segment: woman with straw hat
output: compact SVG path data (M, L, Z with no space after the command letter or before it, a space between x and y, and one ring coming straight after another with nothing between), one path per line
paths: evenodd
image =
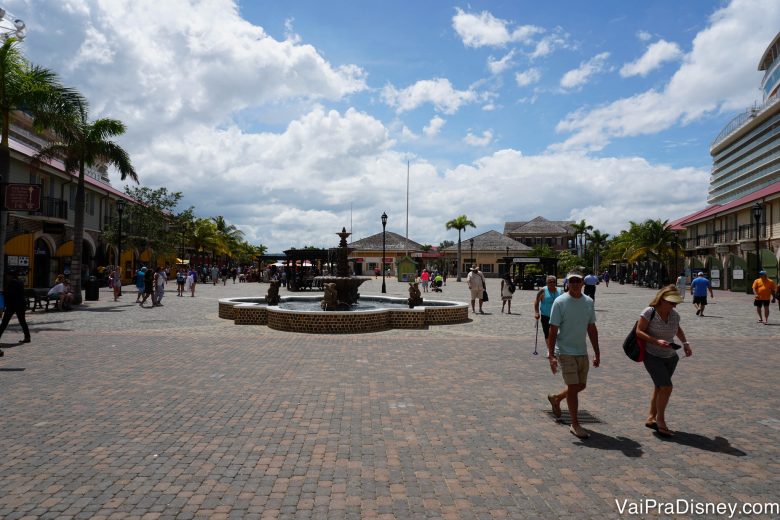
M679 359L676 350L681 348L672 342L676 335L682 341L686 358L692 355L692 350L680 325L680 316L674 308L683 300L675 285L668 285L659 290L647 308L643 310L638 321L636 331L637 338L645 342L644 364L654 383L648 416L645 426L654 430L662 437L670 437L674 434L667 426L665 413L673 387L671 379Z

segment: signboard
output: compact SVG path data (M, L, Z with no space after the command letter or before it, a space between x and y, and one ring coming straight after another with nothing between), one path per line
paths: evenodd
M712 279L711 282L711 286L714 288L719 288L720 286L720 280L718 279Z
M743 280L744 278L744 271L741 269L734 269L733 272L733 279L736 280Z
M513 258L512 263L539 263L540 259L537 257L517 257Z
M720 277L720 273L719 269L711 269L710 272L710 277L713 279L719 279Z
M7 258L9 266L14 267L29 267L29 256L17 256L9 255Z
M29 211L36 212L41 210L41 185L37 184L16 184L14 183L5 185L5 195L4 199L5 205L5 209L11 211Z

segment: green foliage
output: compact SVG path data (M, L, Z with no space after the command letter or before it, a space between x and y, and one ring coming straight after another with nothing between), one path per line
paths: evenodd
M544 244L540 244L542 245L537 245L532 248L530 256L537 257L542 257L555 258L559 256L559 251L554 250L551 246Z
M565 276L570 271L582 267L583 259L567 251L561 251L558 255L558 262L557 267L558 271L557 276Z
M421 250L424 252L430 252L433 246L429 244L425 244L421 246Z
M476 228L476 226L465 214L459 216L452 220L448 221L445 225L447 230L456 229L458 230L458 237L457 268L457 281L461 281L461 268L462 264L461 257L461 232L465 230L468 227Z

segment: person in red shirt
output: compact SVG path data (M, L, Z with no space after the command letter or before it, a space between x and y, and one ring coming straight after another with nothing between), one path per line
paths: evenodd
M752 288L755 295L754 304L758 317L758 323L768 324L769 306L770 300L777 290L776 284L772 280L768 279L766 272L763 270L759 271L759 277L753 283ZM761 310L762 306L764 310L763 321Z

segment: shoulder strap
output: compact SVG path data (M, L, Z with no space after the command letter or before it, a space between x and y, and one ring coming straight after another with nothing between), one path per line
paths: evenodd
M652 307L652 312L649 321L652 321L656 313L656 308L654 307Z

